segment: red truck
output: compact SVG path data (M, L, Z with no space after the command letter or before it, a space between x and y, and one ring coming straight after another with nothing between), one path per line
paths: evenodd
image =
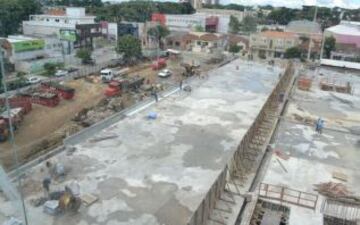
M105 89L105 93L104 93L107 97L111 97L119 95L123 94L122 93L122 92L130 90L135 90L139 88L144 82L144 78L143 78L138 75L134 77L117 80L113 80L109 83L107 88Z
M41 84L42 91L43 90L47 92L51 92L57 94L63 98L64 99L69 100L73 98L75 93L75 89L55 82L46 82Z
M166 67L167 63L166 65L166 59L164 58L159 58L157 61L153 62L151 66L152 68L152 70L159 70L165 67Z

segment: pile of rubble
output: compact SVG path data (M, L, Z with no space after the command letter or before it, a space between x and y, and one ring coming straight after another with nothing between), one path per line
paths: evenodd
M89 108L85 108L78 113L77 114L73 119L77 124L82 126L83 127L88 127L112 115L117 112L121 111L124 107L123 99L120 97L114 97L116 98L112 98L104 99L97 104L96 106Z
M328 197L337 198L347 197L353 194L349 191L345 185L341 183L330 182L326 182L324 183L315 184L315 190L319 192L321 194Z

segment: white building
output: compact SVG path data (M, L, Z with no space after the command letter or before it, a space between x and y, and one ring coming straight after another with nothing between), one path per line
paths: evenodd
M335 38L336 42L335 50L331 51L330 58L327 58L324 49L324 45L322 50L324 53L321 59L321 63L327 65L344 67L358 69L360 68L360 22L352 21L341 21L338 25L327 28L324 32L324 39L331 36Z
M60 29L66 29L75 30L77 24L91 24L95 23L95 16L85 16L85 8L68 7L63 15L41 14L43 15L30 15L30 19L27 21L23 21L23 35L34 35L38 36L45 35L54 35L52 34L60 35Z
M43 70L43 64L50 62L55 63L59 63L63 62L62 51L62 45L61 41L56 38L49 36L50 37L39 38L20 35L13 35L3 39L1 48L2 47L5 53L4 55L14 66L16 71L20 71L28 73L35 73Z
M200 26L204 28L205 30L206 20L206 16L202 14L182 15L170 15L168 14L164 17L166 18L165 22L167 27L172 31L192 31L196 26Z

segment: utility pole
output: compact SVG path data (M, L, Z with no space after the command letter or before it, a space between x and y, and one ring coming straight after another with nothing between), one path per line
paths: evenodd
M309 43L308 51L307 60L310 61L311 54L312 44L312 37L310 32ZM314 15L313 22L316 23L317 13L318 8L317 7L317 0L315 3L315 10Z
M22 190L21 178L19 168L19 163L17 149L14 138L14 130L11 118L11 113L9 101L9 95L7 91L5 71L3 54L1 46L0 47L0 64L1 80L3 85L3 89L5 94L5 105L8 117L10 133L10 142L13 153L15 164L16 177L17 177L21 206L21 211L23 215L23 218L25 225L28 225L28 221L26 211Z

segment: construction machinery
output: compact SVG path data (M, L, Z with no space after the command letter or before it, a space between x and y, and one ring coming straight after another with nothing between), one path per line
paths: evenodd
M24 115L28 113L32 109L32 105L30 101L27 98L17 97L16 96L9 99L10 113L10 119L7 111L5 111L1 114L0 115L0 142L3 142L7 140L9 136L9 121L11 120L14 130L18 129L18 128L20 124L23 119ZM0 107L4 109L5 105L5 99L1 98L0 101Z
M199 68L198 70L199 66L200 65L192 65L188 63L183 63L179 64L183 67L184 67L185 71L182 74L183 76L188 77L196 75L199 75L200 73Z
M41 85L40 86L43 91L53 93L58 95L64 99L69 100L73 98L75 93L75 89L64 85L62 85L56 82L44 82L46 83L41 83Z
M151 66L152 70L159 70L165 67L166 67L167 63L166 64L166 59L164 58L160 58L158 59L154 62L153 62Z
M129 68L127 67L125 68L110 68L102 69L100 72L100 76L102 81L105 82L109 82L114 79L114 78L118 76L122 76L129 72Z
M28 99L31 103L36 104L37 104L49 107L54 107L58 105L60 101L58 94L49 92L34 91L28 91L30 92L25 92L18 95L22 97L23 98Z
M124 92L131 90L137 90L143 84L145 79L143 78L138 75L135 76L130 78L126 78L117 80L113 80L109 83L107 88L105 90L105 94L107 97L111 97L121 95L123 91Z

